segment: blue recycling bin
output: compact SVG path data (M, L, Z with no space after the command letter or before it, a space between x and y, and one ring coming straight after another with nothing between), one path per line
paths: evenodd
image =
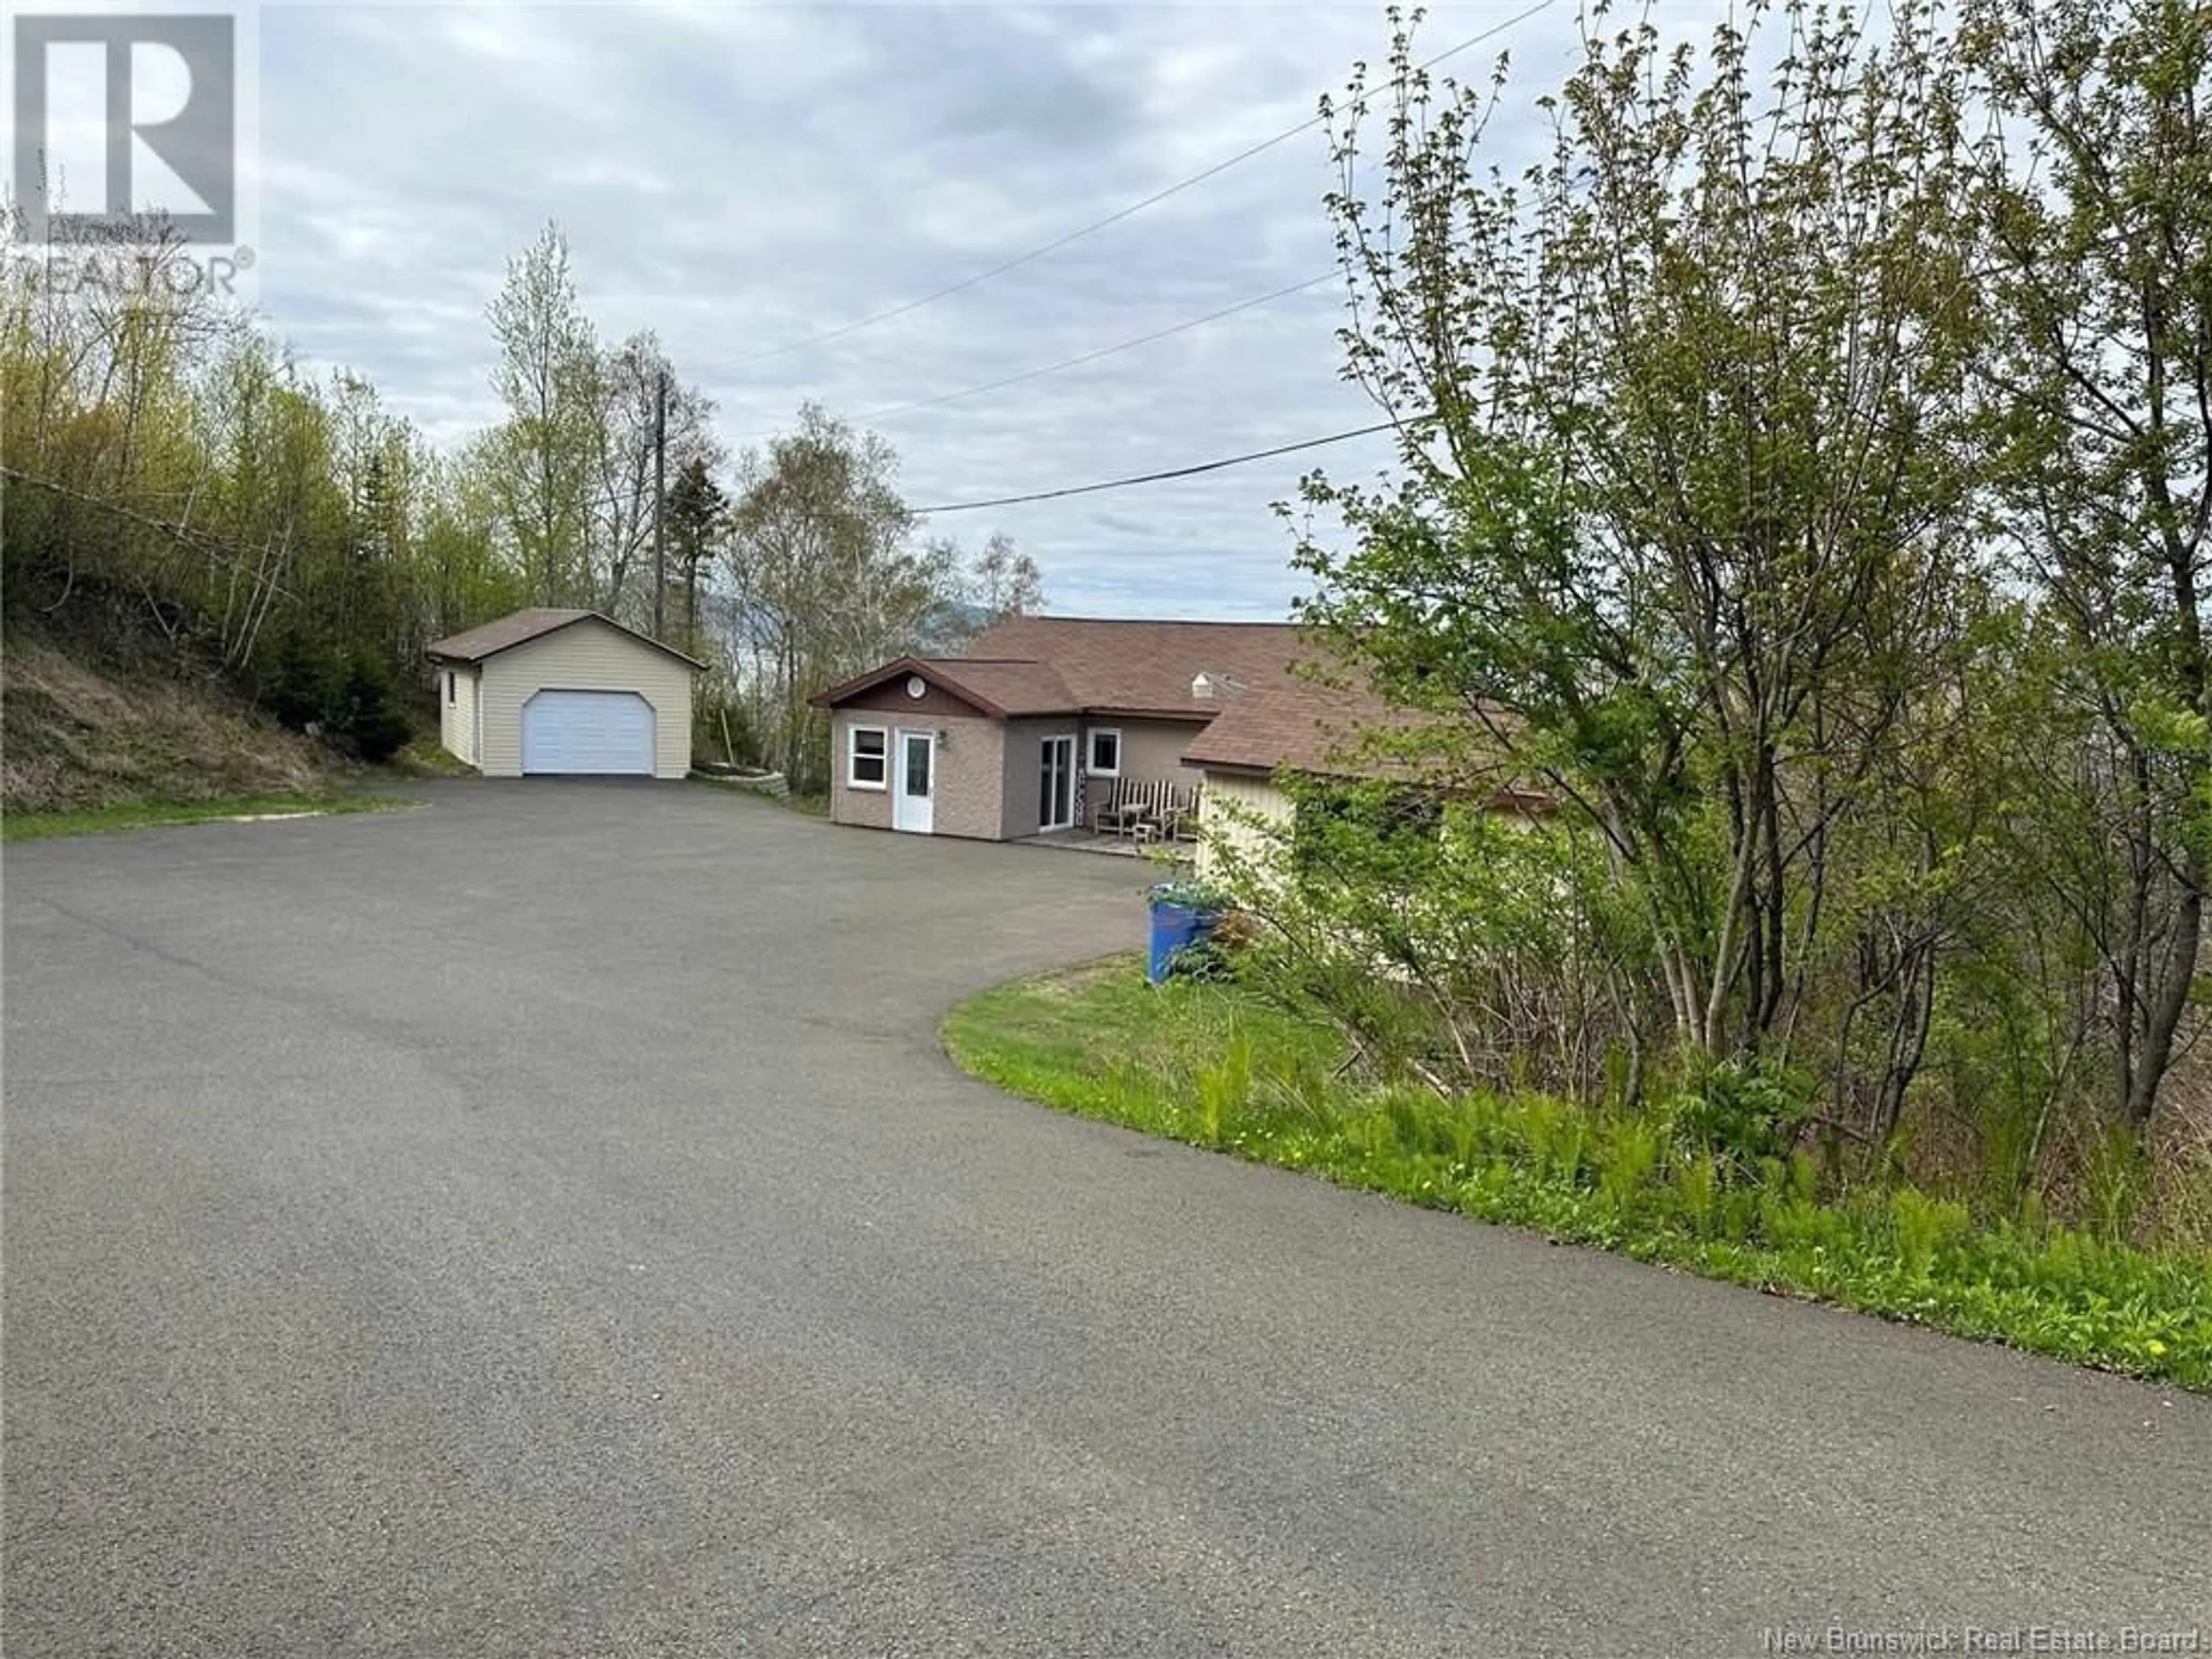
M1148 980L1155 985L1164 981L1172 975L1178 955L1204 945L1219 919L1218 910L1173 901L1156 890L1150 901L1150 938L1147 972Z

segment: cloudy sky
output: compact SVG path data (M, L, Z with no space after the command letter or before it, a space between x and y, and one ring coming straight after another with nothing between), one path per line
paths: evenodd
M1108 229L935 304L803 349L760 355L902 304L1091 222L1300 122L1357 58L1383 54L1388 28L1380 5L271 6L260 12L259 298L273 327L311 364L351 366L439 441L455 441L493 418L485 309L508 258L553 217L568 234L582 299L605 338L656 328L683 375L712 394L732 448L776 430L806 398L882 432L900 451L908 499L923 505L1028 492L1193 463L1364 425L1374 410L1337 377L1341 289L1334 282L1091 364L926 409L883 413L1151 333L1329 271L1328 169L1322 134L1310 131ZM1368 474L1389 459L1380 439L1176 483L935 520L969 547L1002 528L1042 563L1053 609L1068 614L1279 617L1297 588L1285 529L1269 511L1308 465ZM1565 0L1458 60L1474 71L1510 43L1518 95L1500 134L1532 133L1531 99L1563 73L1578 23ZM1531 0L1437 6L1421 39L1438 51L1524 11Z

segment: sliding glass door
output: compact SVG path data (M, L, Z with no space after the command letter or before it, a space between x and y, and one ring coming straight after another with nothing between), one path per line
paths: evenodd
M1042 742L1039 807L1039 830L1048 830L1071 827L1074 821L1074 738L1071 736L1045 738Z

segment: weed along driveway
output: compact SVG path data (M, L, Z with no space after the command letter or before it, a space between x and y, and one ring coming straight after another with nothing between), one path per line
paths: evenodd
M1142 872L1122 860L828 829L758 801L676 785L423 785L423 811L17 844L5 856L5 1645L9 1656L258 1655L1330 1656L1760 1654L1844 1633L2094 1632L2212 1627L2212 1401L1566 1249L1025 1106L959 1075L936 1048L936 1021L963 994L1016 975L1138 942Z

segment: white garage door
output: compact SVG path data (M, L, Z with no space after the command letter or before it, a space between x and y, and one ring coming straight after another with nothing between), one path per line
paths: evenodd
M540 690L529 699L522 712L522 771L526 774L653 775L654 771L654 709L641 696L633 692L565 690Z

